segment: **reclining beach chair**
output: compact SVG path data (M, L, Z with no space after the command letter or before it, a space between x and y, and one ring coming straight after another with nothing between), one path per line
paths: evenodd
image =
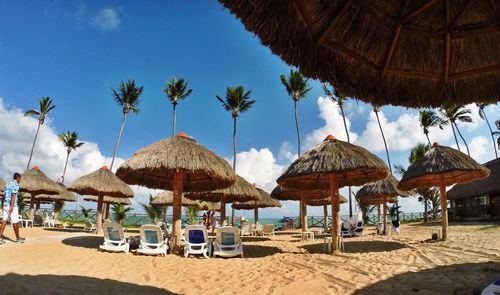
M40 214L36 214L36 212L34 215L33 226L43 226L44 224L43 218Z
M90 219L86 218L84 221L85 226L84 227L84 231L92 231L96 230L95 226L94 225Z
M149 255L161 255L166 256L168 248L168 239L164 239L162 231L160 227L155 225L142 225L140 228L140 243L137 252L142 254Z
M107 222L106 221L103 225L104 241L103 245L99 245L99 251L120 252L124 252L128 255L130 245L129 244L128 239L124 237L123 227L119 224Z
M357 236L362 236L363 234L363 221L358 221L355 227L352 231L352 235Z
M498 278L488 286L482 291L481 295L493 295L500 294L500 278Z
M222 227L217 230L216 236L216 240L214 242L214 249L213 256L227 257L244 256L243 251L243 247L242 242L240 238L240 230L235 227Z
M263 235L273 235L274 237L274 228L273 224L265 224L263 228Z
M352 232L350 227L350 223L347 221L343 221L341 224L341 236L344 237L350 237L352 236Z
M185 233L184 238L185 236L184 256L187 257L191 254L198 254L196 255L202 254L205 258L209 258L208 251L209 245L207 229L204 225L188 225L185 229Z
M29 226L33 227L33 222L29 217L26 212L22 212L21 218L20 222L21 222L22 227L27 228Z
M262 236L263 234L263 225L257 223L252 229L252 234L255 236Z
M247 223L246 223L241 226L241 236L250 236L252 234L251 229L251 225Z
M55 225L55 220L52 213L50 214L44 214L44 219L43 223L44 227L54 227Z

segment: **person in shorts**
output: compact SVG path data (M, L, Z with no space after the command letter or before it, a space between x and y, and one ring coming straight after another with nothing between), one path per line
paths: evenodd
M4 192L4 204L3 209L2 222L0 228L0 245L6 243L3 239L3 235L7 222L9 220L13 227L16 238L16 243L22 243L26 240L19 236L19 211L16 200L19 192L19 184L21 181L21 176L19 173L15 173L13 177L13 181L9 182L5 187Z

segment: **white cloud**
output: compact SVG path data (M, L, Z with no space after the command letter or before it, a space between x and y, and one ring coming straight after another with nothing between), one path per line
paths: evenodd
M92 18L92 24L97 28L102 31L114 31L118 29L121 25L121 21L120 16L117 9L111 7L107 7L98 11L96 15Z
M481 135L480 136L474 137L468 144L471 156L473 158L480 163L484 163L491 160L495 158L495 155L493 149L493 145L491 139L485 136ZM462 151L466 153L466 150L464 146L461 146Z
M294 148L294 147L289 141L285 141L285 143L284 141L280 147L279 156L280 161L281 160L284 160L288 162L292 162L298 158L298 155L292 151Z

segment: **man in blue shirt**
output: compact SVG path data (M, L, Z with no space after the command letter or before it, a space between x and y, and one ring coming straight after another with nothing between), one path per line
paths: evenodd
M0 245L5 243L3 239L3 235L6 224L9 220L13 227L15 233L16 239L16 243L23 243L25 239L19 236L19 211L17 205L16 199L18 195L19 191L19 184L21 181L21 176L19 173L15 173L13 177L14 180L10 182L5 186L4 193L4 205L3 209L2 222L0 228Z

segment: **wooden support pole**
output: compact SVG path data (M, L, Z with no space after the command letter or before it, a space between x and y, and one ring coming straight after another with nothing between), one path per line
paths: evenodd
M380 223L380 213L381 215L380 210L380 204L375 205L378 207L376 207L377 209L377 223Z
M254 222L256 226L258 223L259 218L258 211L258 207L255 207L254 210Z
M325 203L325 205L323 205L324 217L324 225L325 233L328 229L328 207Z
M384 235L386 235L388 234L387 227L387 202L384 202L383 207L383 229Z
M301 219L302 227L302 232L304 232L308 231L307 213L307 205L303 194L301 191L301 196L302 220Z
M181 243L181 214L182 208L181 204L183 188L183 174L178 172L174 173L173 180L173 228L175 239L175 247L178 248Z
M339 250L340 219L339 200L337 185L336 181L335 176L331 175L329 176L330 186L330 191L332 211L332 239L333 243L332 252L338 252Z
M96 223L96 229L95 233L98 234L100 234L101 233L102 225L103 205L103 196L98 196L97 208Z
M220 222L221 226L225 226L224 225L226 218L226 201L224 197L221 197L221 203L220 218Z
M448 219L447 212L446 193L446 187L444 183L444 181L442 181L440 187L441 208L442 220L442 241L446 240L447 236Z
M105 203L105 215L104 219L106 220L109 219L110 211L111 204L107 203L106 205Z

